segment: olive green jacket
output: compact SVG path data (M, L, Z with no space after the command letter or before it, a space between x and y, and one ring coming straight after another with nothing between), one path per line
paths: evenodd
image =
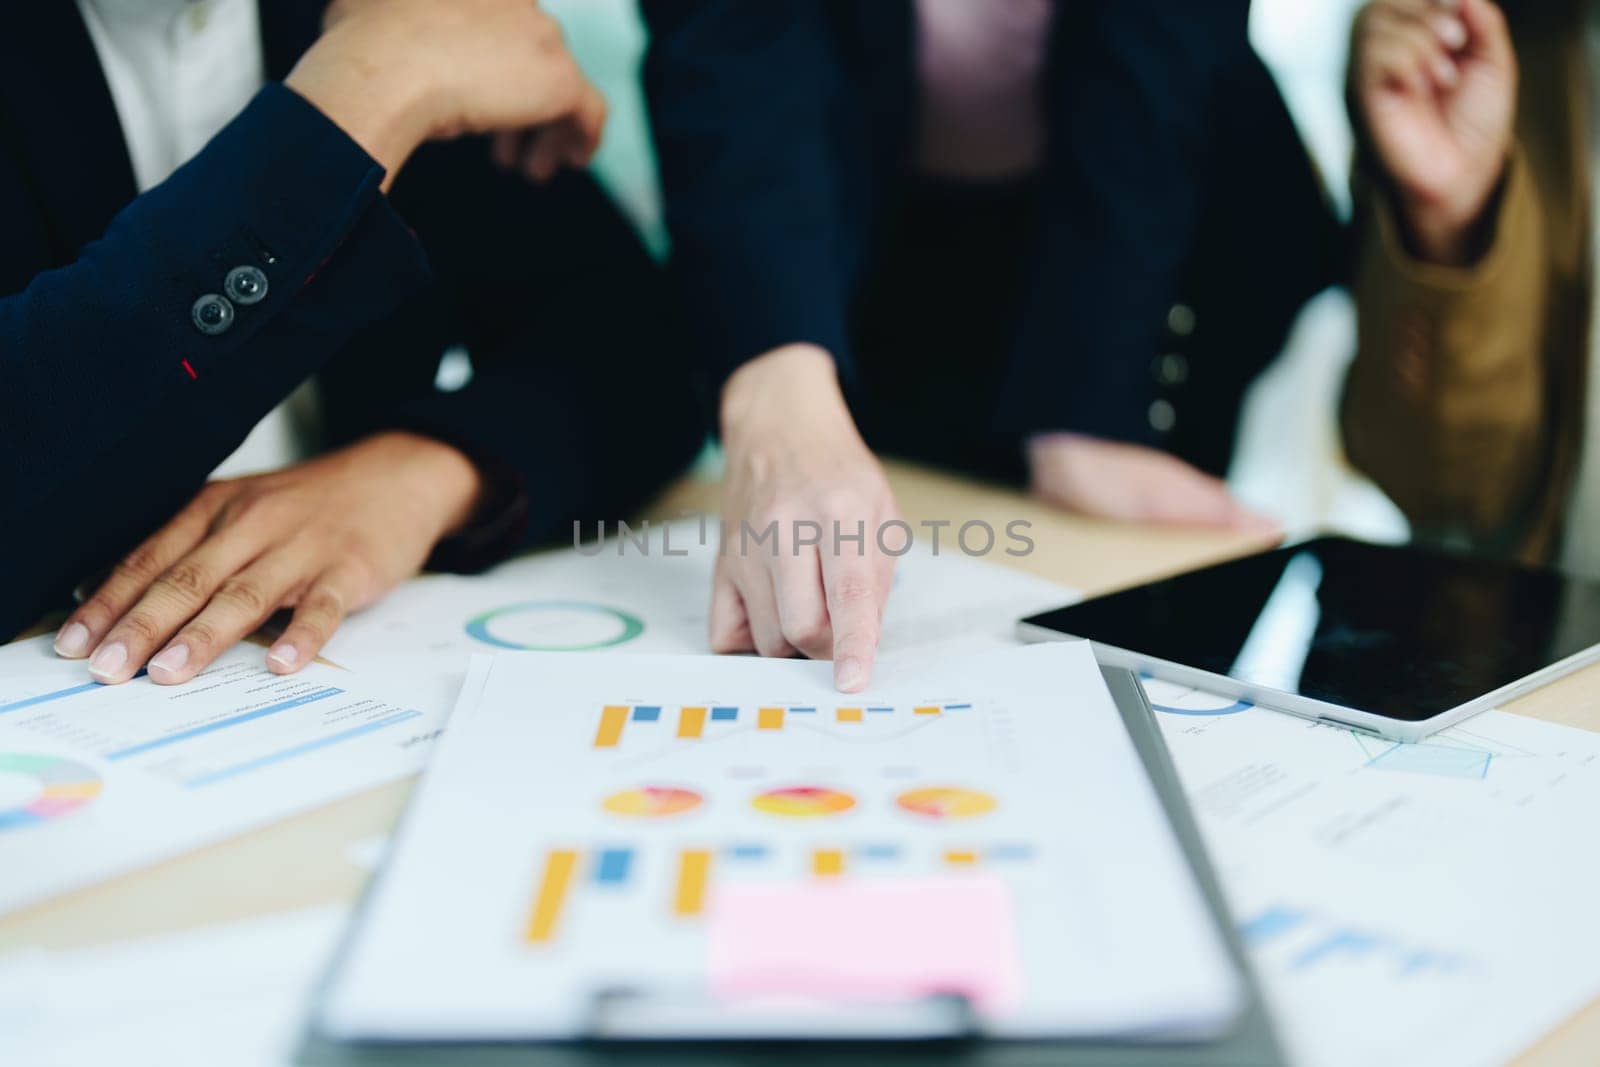
M1390 198L1365 164L1357 167L1355 296L1359 317L1359 348L1348 377L1341 415L1347 455L1399 505L1420 535L1547 561L1558 547L1582 438L1592 296L1589 90L1582 0L1522 0L1505 6L1521 68L1515 144L1488 251L1471 269L1448 269L1418 262L1404 249Z

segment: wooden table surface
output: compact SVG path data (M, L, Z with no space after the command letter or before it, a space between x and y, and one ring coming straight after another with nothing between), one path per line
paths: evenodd
M351 845L391 830L415 781L408 778L0 919L0 954L25 948L85 946L318 905L354 902L368 875L350 857ZM1261 543L1235 534L1133 527L1062 515L1012 491L900 464L890 464L890 478L907 520L987 521L999 531L1016 518L1031 521L1036 550L1024 558L995 554L994 560L1095 595L1261 548ZM1600 732L1600 666L1566 678L1506 707L1511 712ZM1598 999L1525 1052L1516 1062L1528 1066L1600 1063L1600 1003ZM647 510L647 516L667 520L689 509L715 511L718 492L713 484L685 480Z

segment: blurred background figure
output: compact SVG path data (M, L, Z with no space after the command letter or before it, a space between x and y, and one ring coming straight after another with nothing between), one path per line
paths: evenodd
M1248 3L915 0L880 4L645 0L651 40L645 75L675 262L719 409L728 462L724 517L762 522L773 515L847 524L895 512L873 454L880 451L1021 483L1066 509L1115 519L1272 529L1234 501L1224 485L1244 389L1279 351L1300 305L1338 278L1344 257L1338 224L1275 86L1248 43ZM838 598L826 560L792 575L735 558L723 564L713 608L713 646L775 654L829 652L828 622L813 627L810 614ZM888 569L881 560L857 580L884 596Z
M1351 468L1344 455L1337 418L1337 404L1355 345L1354 310L1346 288L1327 289L1304 308L1283 350L1246 390L1227 481L1236 498L1276 519L1292 534L1327 526L1382 540L1403 540L1409 527L1398 509L1364 477ZM1350 216L1350 173L1353 139L1345 102L1346 71L1352 19L1362 0L1254 0L1249 13L1249 40L1278 85L1300 137L1314 158L1326 195L1343 220ZM602 88L611 107L607 133L594 165L595 174L637 224L653 252L662 257L669 247L638 73L648 38L635 0L546 0L544 8L560 19L585 72ZM711 477L721 473L713 451L701 471Z
M787 343L808 340L830 353L849 379L854 413L874 448L1021 481L1033 438L1034 487L1070 509L1129 518L1216 523L1238 516L1186 481L1157 449L1215 475L1227 470L1241 392L1280 349L1289 323L1306 299L1337 279L1343 253L1321 185L1271 79L1248 45L1247 4L1054 4L1047 0L920 0L857 6L816 0L755 5L701 0L644 0L653 40L646 75L678 267L713 368L721 375ZM1053 462L1054 432L1069 431L1104 467ZM1090 448L1088 437L1153 448L1150 454ZM1149 481L1182 503L1111 486Z
M1351 372L1343 419L1351 456L1389 492L1424 536L1472 548L1555 561L1581 573L1600 576L1600 377L1594 372L1595 131L1594 71L1600 58L1600 5L1576 0L1373 0L1359 15L1350 66L1350 100L1360 136L1358 203L1360 350Z
M1338 420L1339 401L1356 342L1355 310L1348 290L1342 286L1324 291L1303 309L1282 352L1248 389L1241 414L1236 447L1227 482L1239 499L1279 520L1290 537L1328 528L1382 541L1403 541L1408 535L1408 523L1393 503L1347 461ZM1255 0L1251 7L1250 34L1253 47L1273 75L1342 221L1350 218L1353 139L1344 93L1352 22L1362 0Z

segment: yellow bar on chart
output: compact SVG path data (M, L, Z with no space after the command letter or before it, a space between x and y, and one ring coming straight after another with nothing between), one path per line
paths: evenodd
M839 850L818 850L813 853L812 862L813 874L820 877L829 877L838 876L844 874L845 860L843 852Z
M696 739L701 737L707 714L707 707L681 707L676 737Z
M574 850L553 850L548 855L543 876L525 932L525 940L536 943L548 942L552 938L574 874L578 853Z
M859 722L863 721L863 709L859 707L839 707L836 711L836 717L838 722Z
M686 850L680 853L678 878L673 905L673 912L680 916L696 916L702 911L711 865L711 852L707 850Z
M630 713L630 707L623 705L604 706L594 743L594 748L615 747L619 742Z
M914 714L919 715L939 715L941 710L939 706L918 706L914 708Z
M758 711L758 730L780 730L783 726L785 715L785 709L781 707L761 707Z
M945 860L949 865L964 866L975 865L978 861L978 854L973 851L952 850L945 853Z

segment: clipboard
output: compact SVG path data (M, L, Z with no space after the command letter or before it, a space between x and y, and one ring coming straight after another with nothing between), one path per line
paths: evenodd
M1287 1063L1242 941L1229 915L1224 897L1149 702L1135 675L1123 669L1101 668L1107 686L1192 869L1242 986L1242 1010L1227 1030L1198 1039L1156 1033L1118 1040L992 1041L970 1038L972 1014L960 997L941 997L903 1006L908 1031L944 1035L905 1041L804 1041L743 1041L667 1041L638 1038L635 1034L659 1034L661 1013L698 1008L605 993L596 996L594 1039L566 1045L344 1043L328 1040L309 1025L295 1061L308 1067L481 1067L533 1064L563 1067L622 1067L691 1064L697 1067L775 1067L826 1062L831 1066L955 1063L977 1067L1030 1067L1065 1063L1093 1067L1276 1067Z

